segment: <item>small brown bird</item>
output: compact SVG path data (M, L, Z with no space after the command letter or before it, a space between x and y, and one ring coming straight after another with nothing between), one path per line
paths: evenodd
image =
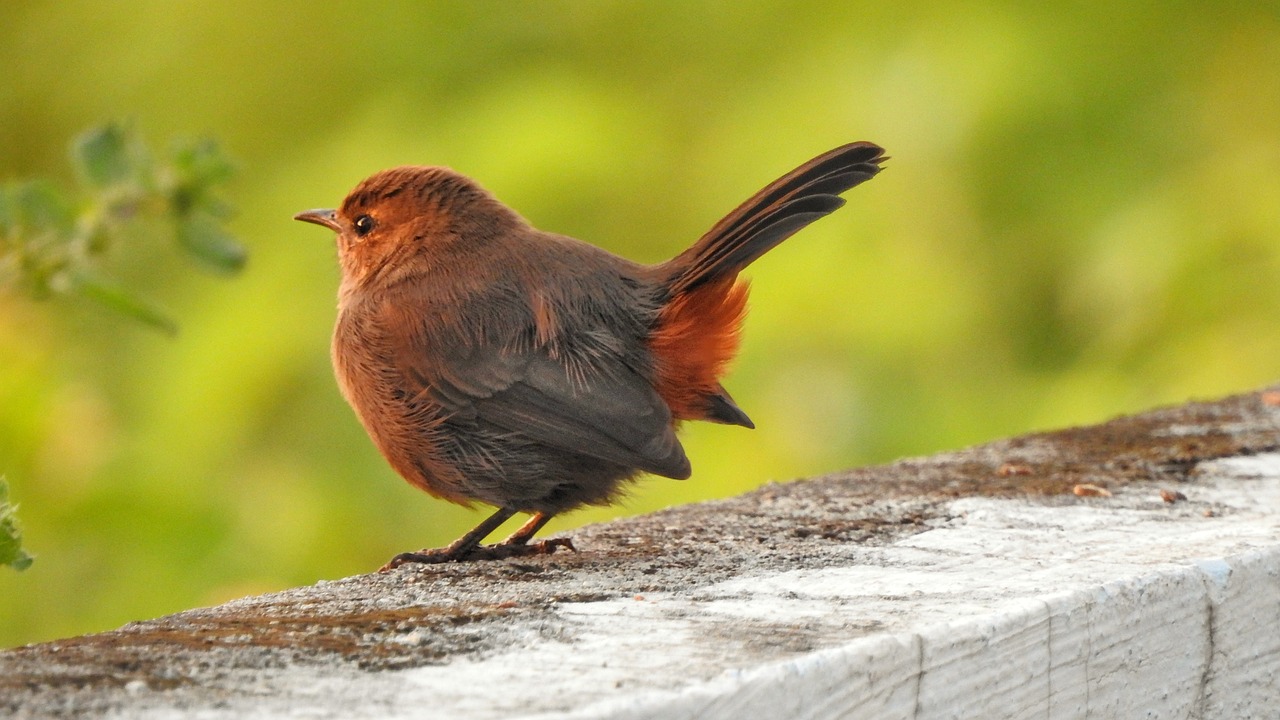
M741 270L792 234L845 204L840 194L875 175L886 158L880 146L860 141L824 153L765 187L719 222L690 248L667 262L644 266L575 239L538 230L470 179L442 167L401 167L379 172L360 183L336 210L310 210L294 217L335 230L342 277L331 354L340 388L382 455L404 479L435 496L465 505L477 500L498 507L488 519L447 547L397 555L386 566L506 557L573 548L568 538L529 542L553 515L586 504L608 505L626 482L645 472L676 479L689 478L692 468L674 431L682 420L700 420L755 427L719 382L738 348L748 286L737 278ZM481 541L517 512L532 513L531 519L503 542L486 546Z

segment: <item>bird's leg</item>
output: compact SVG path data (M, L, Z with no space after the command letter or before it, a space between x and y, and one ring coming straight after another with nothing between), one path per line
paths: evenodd
M439 563L469 559L469 555L480 547L481 541L514 515L516 510L509 508L499 508L496 512L471 530L446 547L421 550L417 552L407 552L398 554L385 564L379 571L386 572L407 563L422 563L426 564Z
M496 547L513 548L520 547L529 548L531 552L527 554L551 554L558 548L562 547L577 552L570 538L553 538L530 544L529 541L552 517L551 513L537 512L528 521L508 537L499 543Z
M555 538L530 544L531 537L548 522L551 516L545 513L537 513L519 529L501 543L487 546L481 545L481 541L517 512L511 508L499 508L496 512L473 529L446 547L397 554L378 571L386 572L408 563L436 564L446 562L497 559L538 554L550 554L562 547L576 551L569 538Z
M499 544L506 545L523 545L528 544L529 540L551 519L552 515L542 512L538 512L531 516L527 522L505 539Z

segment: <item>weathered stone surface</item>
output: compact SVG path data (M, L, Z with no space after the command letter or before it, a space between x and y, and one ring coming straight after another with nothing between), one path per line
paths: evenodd
M23 717L299 716L314 717L1085 717L1124 717L1143 710L1182 718L1178 703L1195 702L1193 717L1263 717L1261 701L1280 701L1280 640L1274 631L1280 607L1280 455L1280 390L1204 403L1192 403L1094 426L1014 438L970 449L759 489L746 495L586 528L573 534L580 553L472 564L406 567L180 613L108 632L0 652L0 715ZM1112 496L1077 496L1079 483L1106 488Z

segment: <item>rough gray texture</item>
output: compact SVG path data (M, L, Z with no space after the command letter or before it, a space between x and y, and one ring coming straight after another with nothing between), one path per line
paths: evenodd
M348 708L329 707L335 717L356 713L377 716L395 669L456 663L492 656L511 647L572 639L573 629L558 608L653 594L697 600L701 588L744 575L820 568L849 562L850 556L946 522L949 502L964 495L1028 498L1037 503L1069 505L1086 502L1071 492L1079 482L1118 489L1138 482L1152 491L1194 487L1199 462L1280 449L1280 388L1207 403L1193 403L1087 427L1020 437L960 451L764 488L736 498L692 505L575 531L579 553L481 563L409 567L257 597L128 625L118 630L0 652L0 716L69 717L217 710L258 698L288 705L312 691L279 680L303 667L321 684L329 677L369 689ZM877 630L876 622L831 624L819 618L766 633L728 621L707 629L755 657L781 659ZM1211 513L1213 509L1183 502L1169 507L1170 513Z

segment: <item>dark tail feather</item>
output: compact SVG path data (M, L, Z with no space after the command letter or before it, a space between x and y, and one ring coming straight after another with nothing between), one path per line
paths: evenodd
M886 159L882 148L867 142L857 142L837 148L815 158L765 187L720 221L690 248L661 266L669 296L685 293L707 282L727 276L732 277L749 264L805 226L842 206L845 201L838 195L876 175Z
M707 397L706 419L715 422L741 426L750 429L755 429L754 423L738 405L723 387L719 385L718 392Z

